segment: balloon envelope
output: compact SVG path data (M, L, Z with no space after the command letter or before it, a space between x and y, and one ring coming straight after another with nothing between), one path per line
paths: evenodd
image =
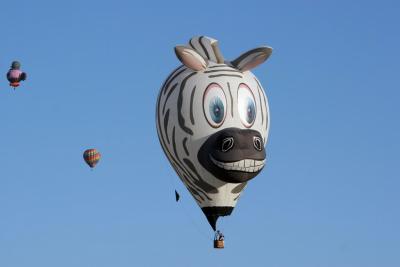
M101 157L101 154L95 149L88 149L84 151L83 156L84 159L87 164L92 168L94 168L99 161Z
M13 61L10 69L7 73L7 79L10 83L10 87L11 86L15 88L19 86L21 81L25 81L27 77L27 74L24 72L20 70L21 64L17 61Z
M175 46L175 53L183 65L171 73L160 90L157 103L156 120L158 135L161 145L169 161L182 181L204 213L211 226L215 230L218 217L230 215L247 183L259 174L265 165L266 153L264 147L268 137L269 121L269 110L268 103L264 90L256 77L249 70L264 62L271 53L272 49L268 47L260 47L249 51L230 62L224 59L217 45L217 41L208 37L203 36L192 38L187 46Z

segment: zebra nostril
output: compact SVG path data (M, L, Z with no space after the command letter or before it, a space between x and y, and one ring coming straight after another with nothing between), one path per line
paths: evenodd
M256 150L261 151L262 151L263 147L262 141L260 137L255 137L257 136L253 137L253 143Z
M234 140L233 137L227 137L222 140L222 144L221 148L222 152L226 152L232 148L234 144Z

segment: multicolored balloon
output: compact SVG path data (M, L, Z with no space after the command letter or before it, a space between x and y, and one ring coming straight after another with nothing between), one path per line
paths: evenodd
M172 72L166 80L160 90L157 103L156 118L157 130L160 143L168 159L178 175L205 214L211 226L215 231L217 221L220 216L227 216L231 214L241 193L248 181L258 175L265 165L266 153L264 147L267 141L270 121L267 97L259 81L250 70L261 64L271 55L272 51L270 47L263 46L248 51L232 61L225 61L219 49L217 41L208 37L202 36L192 38L187 46L175 46L175 52L182 65Z
M84 151L83 156L84 159L87 164L92 168L94 168L99 161L101 157L101 154L95 149L88 149Z
M7 78L10 83L10 87L11 85L14 89L19 86L21 81L25 81L28 75L20 70L21 66L20 62L16 61L13 61L10 69L7 73Z

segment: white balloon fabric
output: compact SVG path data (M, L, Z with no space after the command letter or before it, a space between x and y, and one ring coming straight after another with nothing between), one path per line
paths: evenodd
M171 73L162 86L157 100L156 120L158 135L162 147L166 155L176 172L205 214L211 226L215 230L218 217L230 215L241 193L248 181L256 176L264 168L266 155L264 146L267 142L269 126L269 109L267 97L259 81L249 70L264 62L272 52L271 47L261 47L248 51L232 61L224 61L216 40L205 36L191 38L188 46L178 46L174 48L178 58L183 64Z

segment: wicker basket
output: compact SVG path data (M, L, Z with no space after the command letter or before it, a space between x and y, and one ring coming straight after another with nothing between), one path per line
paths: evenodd
M19 82L12 82L11 81L10 86L14 87L14 88L19 86Z
M214 240L214 248L220 249L224 248L224 241L222 240Z

